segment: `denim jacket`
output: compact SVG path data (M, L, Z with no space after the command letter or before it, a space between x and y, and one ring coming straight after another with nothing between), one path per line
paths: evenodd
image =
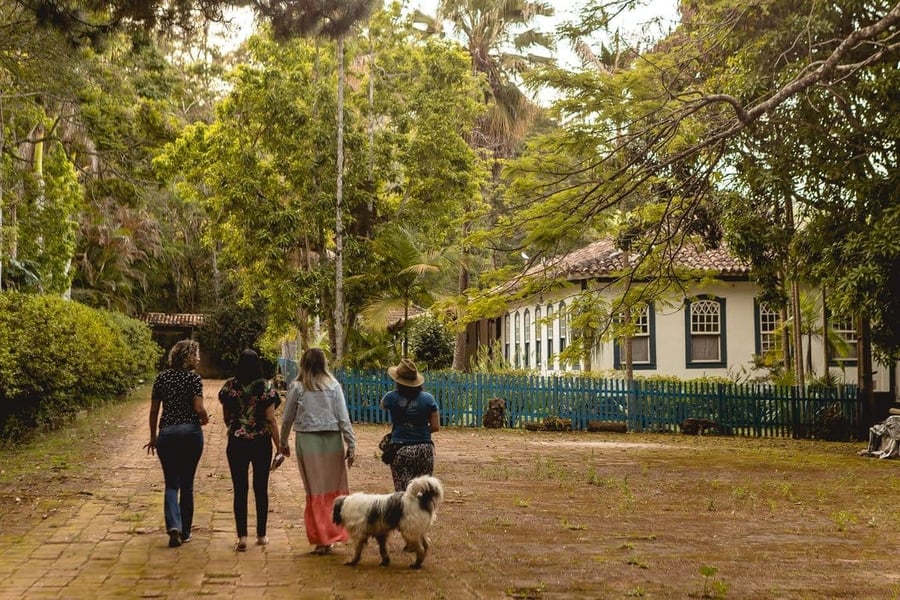
M291 429L298 432L340 431L348 450L355 450L356 441L342 389L338 381L332 381L329 388L324 390L305 390L300 381L294 381L288 390L281 427L281 446L287 445Z

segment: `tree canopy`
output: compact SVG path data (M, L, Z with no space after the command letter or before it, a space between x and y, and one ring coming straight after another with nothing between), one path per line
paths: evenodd
M750 263L767 301L781 308L798 301L797 282L824 289L830 316L863 316L882 358L900 356L900 207L897 176L900 5L887 1L683 0L678 25L660 40L635 42L610 30L613 17L635 3L631 0L592 0L556 34L574 44L582 61L576 68L557 64L536 52L555 42L532 24L553 9L540 2L441 1L439 15L452 25L450 37L422 31L398 4L382 7L369 1L180 0L176 1L0 0L0 287L67 294L91 304L123 310L211 310L222 301L264 307L272 338L295 330L312 340L341 313L354 328L372 309L373 289L391 291L384 265L407 269L409 256L455 255L456 276L443 267L419 299L448 298L441 308L464 321L496 309L497 297L466 303L510 271L486 272L488 266L521 265L609 236L640 259L622 281L677 280L669 259L685 243L726 244ZM208 37L208 26L238 6L254 9L260 29L227 62ZM523 95L524 89L553 88L556 99L546 114ZM666 292L664 286L646 286L623 297L636 306ZM578 308L585 336L601 334L597 314ZM403 228L411 253L398 253L389 222ZM602 308L608 326L621 312L614 306Z
M509 233L525 231L521 244L532 255L555 253L577 236L611 235L610 210L631 209L642 226L637 246L647 249L663 244L678 245L693 235L715 245L722 234L754 265L775 298L787 272L830 289L833 311L862 310L872 321L881 350L896 355L900 348L900 329L892 315L897 255L891 246L873 242L870 233L891 230L897 202L897 41L900 5L890 3L730 2L682 2L682 23L648 52L630 52L627 67L612 71L585 60L581 69L545 68L537 80L558 89L561 97L554 109L562 128L532 141L526 153L509 164L510 192L521 207L501 224ZM660 274L667 266L663 260L655 265ZM795 221L784 220L788 210L796 215ZM773 273L771 259L782 256Z

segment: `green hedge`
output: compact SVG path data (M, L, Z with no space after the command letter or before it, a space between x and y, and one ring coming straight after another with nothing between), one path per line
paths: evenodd
M36 428L58 426L78 412L95 404L113 400L132 389L143 379L150 376L162 351L152 339L150 329L146 324L121 314L96 309L54 296L2 292L0 296L0 434L3 440L19 441Z

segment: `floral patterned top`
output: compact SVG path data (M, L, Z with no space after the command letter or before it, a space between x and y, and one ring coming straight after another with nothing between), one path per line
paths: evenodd
M255 439L262 436L270 436L265 417L265 411L270 406L278 407L281 401L278 391L263 379L256 380L246 387L242 387L235 379L231 378L227 380L219 392L219 400L226 408L231 420L228 426L228 435L244 439Z

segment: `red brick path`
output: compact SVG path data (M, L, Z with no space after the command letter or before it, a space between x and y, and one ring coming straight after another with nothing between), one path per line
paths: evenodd
M346 580L354 571L343 565L346 549L338 547L332 556L312 556L302 523L304 492L293 458L272 474L270 489L269 547L250 546L247 552L236 553L230 477L225 456L225 434L216 394L222 381L206 381L205 389L206 404L212 419L204 429L205 445L196 481L196 512L192 542L170 550L162 516L163 480L158 459L141 449L148 436L148 404L139 403L123 422L112 427L110 447L119 450L87 466L83 489L53 511L14 523L3 523L0 535L0 599L37 598L254 598L308 598L357 597L354 588L366 578L361 572L356 582ZM359 427L356 432L369 456L360 455L350 474L352 487L390 491L390 474L373 453L384 427ZM249 510L249 529L253 532L255 519L251 490ZM398 561L408 558L392 551Z

